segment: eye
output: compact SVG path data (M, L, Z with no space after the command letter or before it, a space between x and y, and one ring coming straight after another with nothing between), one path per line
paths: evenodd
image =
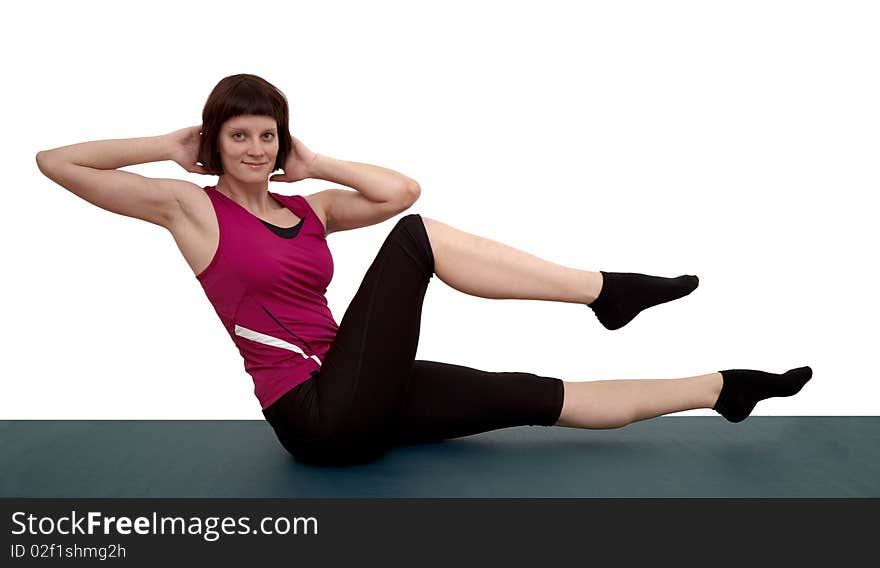
M267 134L271 137L274 137L274 133L271 132L267 132L263 134ZM233 137L235 137L243 134L239 132L235 133L234 132Z

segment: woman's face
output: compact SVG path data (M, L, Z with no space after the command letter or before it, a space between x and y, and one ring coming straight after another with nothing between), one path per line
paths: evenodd
M219 150L224 173L246 181L253 181L266 178L273 170L279 148L277 123L273 117L252 115L241 115L228 120L222 125L219 135ZM249 164L260 164L253 167Z

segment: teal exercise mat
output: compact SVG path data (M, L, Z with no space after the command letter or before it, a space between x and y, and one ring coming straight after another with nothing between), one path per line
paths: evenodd
M596 430L534 426L515 427L434 443L396 447L374 462L344 467L329 467L298 463L281 446L265 421L0 421L0 497L223 498L503 497L508 498L851 498L880 497L880 417L752 417L735 425L719 417L661 417L634 423L620 429Z

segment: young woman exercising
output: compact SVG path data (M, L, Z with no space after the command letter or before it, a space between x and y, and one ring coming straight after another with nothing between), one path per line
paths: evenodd
M420 186L408 176L377 166L339 160L315 153L290 134L287 99L276 87L254 75L242 74L223 78L208 96L200 125L153 137L87 142L40 152L36 160L43 174L89 202L113 212L149 221L169 230L243 358L263 413L284 448L300 461L327 464L357 463L374 459L395 445L435 441L520 425L607 429L670 413L711 407L731 422L743 421L761 399L795 395L812 376L810 367L794 368L782 374L736 369L677 379L569 382L524 372L489 372L453 364L415 359L424 293L433 274L459 291L480 297L558 301L587 305L606 329L618 330L647 308L684 297L698 286L697 276L666 278L633 273L593 272L562 266L415 213L401 217L390 231L338 326L324 297L333 274L333 260L325 238L331 233L377 224L410 208L419 196ZM181 180L148 178L116 168L171 159L189 172L219 176L216 185L203 187ZM307 178L322 179L358 190L329 189L306 196L286 196L268 191L269 181L295 182Z

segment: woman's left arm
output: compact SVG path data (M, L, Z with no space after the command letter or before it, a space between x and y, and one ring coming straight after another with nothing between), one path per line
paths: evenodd
M396 171L371 164L341 160L318 154L311 164L310 177L344 185L355 189L370 201L381 202L408 200L420 191L419 184L414 180Z
M393 170L369 164L340 160L312 152L299 138L291 137L292 147L283 167L284 173L271 175L268 181L294 182L308 178L319 179L344 185L353 188L367 200L378 203L382 203L408 201L419 193L419 185L415 180Z

